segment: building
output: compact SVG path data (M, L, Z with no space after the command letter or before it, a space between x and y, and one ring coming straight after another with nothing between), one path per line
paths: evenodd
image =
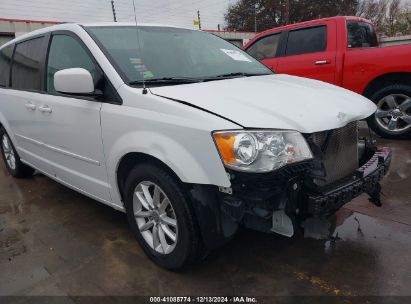
M229 31L207 30L203 30L210 33L211 33L220 37L234 44L240 48L256 35L254 32L249 32L233 31Z
M57 24L61 22L49 21L29 20L9 19L4 18L0 18L0 45L1 45L24 33L32 31L41 28ZM221 37L226 40L240 47L241 47L253 37L256 35L251 32L224 31L210 30L204 30Z
M25 33L41 28L53 25L60 22L48 21L22 20L14 19L10 19L0 18L0 45L5 43L24 33Z
M61 23L60 22L50 21L26 20L12 19L0 18L0 46L5 43L24 33L26 33L41 28ZM224 31L215 30L203 30L205 31L214 34L240 47L241 47L256 35L254 32L229 31L223 30ZM380 39L381 46L387 46L394 45L411 43L411 36L401 36L397 37L384 37Z

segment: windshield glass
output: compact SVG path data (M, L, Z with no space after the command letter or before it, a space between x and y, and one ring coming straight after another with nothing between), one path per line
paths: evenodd
M120 74L127 83L137 83L143 80L171 80L170 78L185 80L204 80L208 78L223 77L223 78L272 74L271 70L232 44L214 35L199 31L167 27L143 26L138 27L138 37L136 26L117 26L113 27L89 27L88 31L93 38L100 46Z

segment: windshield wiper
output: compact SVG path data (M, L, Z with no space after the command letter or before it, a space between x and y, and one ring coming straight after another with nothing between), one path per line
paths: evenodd
M142 85L143 83L148 84L177 84L194 83L206 81L219 80L232 78L237 77L247 77L256 76L271 75L267 73L252 73L236 72L234 73L229 73L213 76L202 78L178 77L169 77L155 78L143 80L138 80L129 82L129 85Z
M163 77L161 78L155 78L143 80L138 80L129 82L129 85L136 85L145 83L146 84L155 84L159 83L160 84L164 83L168 84L175 84L190 83L194 83L204 81L201 79L185 77Z
M222 74L205 78L204 81L215 80L221 79L225 79L237 77L244 77L259 76L270 75L272 74L264 73L254 73L236 72L232 72L234 73L230 73Z

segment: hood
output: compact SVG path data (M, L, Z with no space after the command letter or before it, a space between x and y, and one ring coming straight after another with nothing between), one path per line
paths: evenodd
M246 77L182 85L157 87L149 89L154 94L181 101L217 114L226 118L244 127L249 128L285 129L294 130L304 133L310 133L343 127L350 122L366 118L376 111L376 106L369 100L357 94L333 85L318 81L286 75L268 75L264 76Z

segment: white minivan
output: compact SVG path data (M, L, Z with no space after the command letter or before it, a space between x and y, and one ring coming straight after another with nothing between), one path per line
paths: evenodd
M373 114L377 108L372 102L354 93L322 82L284 75L276 75L256 60L233 45L213 35L199 31L169 26L109 23L105 24L62 24L35 31L9 42L0 48L0 129L1 151L8 171L14 177L30 177L36 170L65 185L94 199L126 213L132 231L145 252L157 264L170 269L180 268L230 240L240 225L268 233L276 233L290 237L312 217L327 217L361 193L368 193L372 202L379 206L380 181L387 171L391 160L391 151L386 148L377 148L369 138L359 138L357 122Z

